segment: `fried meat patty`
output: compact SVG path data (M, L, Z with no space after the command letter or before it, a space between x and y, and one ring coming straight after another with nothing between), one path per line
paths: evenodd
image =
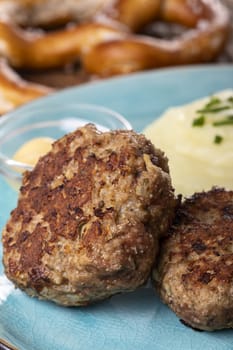
M3 259L6 275L20 288L24 290L30 295L51 300L64 305L83 305L106 298L116 293L133 290L144 283L150 274L157 250L158 237L166 231L172 219L176 202L170 179L167 160L163 153L155 148L144 136L131 131L112 131L104 133L98 132L94 126L90 124L65 136L54 143L51 152L40 159L33 170L24 174L17 207L13 212L3 232Z
M166 238L162 241L160 255L158 259L158 265L153 272L153 277L157 289L163 301L187 324L195 328L206 330L212 330L233 327L233 191L226 191L222 189L213 188L210 192L196 194L189 199L185 200L178 210L174 224Z

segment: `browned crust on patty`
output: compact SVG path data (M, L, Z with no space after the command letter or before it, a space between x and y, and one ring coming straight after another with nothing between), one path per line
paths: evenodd
M168 304L185 322L195 328L210 330L233 327L233 192L218 188L214 188L208 192L198 193L185 200L178 210L174 224L166 238L162 242L158 265L153 274L156 282L156 286L164 302Z
M64 305L79 305L102 299L119 292L132 290L145 282L150 272L157 250L157 238L167 229L174 212L175 201L168 171L167 159L161 151L155 149L145 137L132 131L115 131L104 133L99 132L91 124L66 136L54 143L52 151L40 159L33 171L25 173L17 207L12 213L3 233L4 261L6 274L15 284L30 294L49 299Z

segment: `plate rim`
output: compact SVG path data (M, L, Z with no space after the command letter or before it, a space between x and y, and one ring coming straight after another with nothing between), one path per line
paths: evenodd
M134 72L129 74L121 75L114 76L102 79L85 82L81 84L56 90L49 94L35 99L26 103L3 115L0 119L13 115L19 111L19 112L35 107L40 104L44 101L53 100L57 96L64 95L70 92L84 90L87 88L95 86L103 86L110 83L127 80L133 80L141 77L145 77L153 75L164 75L172 73L173 74L180 71L184 72L186 71L211 70L209 69L220 70L231 68L233 71L233 63L225 63L221 64L212 63L202 64L196 64L164 67L156 69ZM103 106L102 104L98 106Z
M41 104L41 101L46 100L46 101L55 96L59 96L67 93L71 91L87 89L92 86L102 86L112 82L128 80L132 80L139 77L148 77L151 75L161 75L168 74L172 72L187 71L191 72L192 71L197 71L213 69L220 71L220 70L228 68L232 69L233 74L233 64L222 64L218 65L214 64L208 64L206 65L195 65L185 66L171 67L159 69L149 70L151 71L138 72L127 75L108 78L103 80L93 81L59 90L49 95L39 98L19 107L13 111L6 114L3 118L13 113L17 113L17 111L22 111L32 106L33 107ZM17 348L12 345L12 350ZM0 350L1 348L1 339L0 340ZM4 342L9 343L5 339ZM9 349L11 350L10 346Z

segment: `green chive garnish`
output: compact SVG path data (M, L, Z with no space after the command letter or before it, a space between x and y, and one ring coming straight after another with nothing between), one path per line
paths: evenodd
M205 117L203 114L202 116L195 118L192 123L192 126L197 127L202 127L205 123Z
M206 107L200 110L197 110L197 113L216 113L221 111L230 109L232 107L228 106L219 106L221 107L212 108L208 108Z
M215 144L219 144L222 143L223 139L224 138L220 135L215 135L214 142Z
M233 115L231 115L227 117L226 118L212 123L213 126L220 126L229 125L233 125Z
M197 115L197 116L192 122L192 126L195 127L201 127L205 125L207 121L211 122L211 118L212 120L211 124L215 127L222 126L228 126L233 125L233 114L229 115L230 112L224 113L218 118L217 119L218 115L216 115L216 119L215 120L215 116L211 116L210 118L205 114L216 113L221 112L227 110L232 109L233 97L233 96L231 96L226 99L222 100L216 96L212 96L214 97L211 97L208 103L206 103L202 109L196 111ZM223 141L223 136L216 134L213 140L214 144L221 144Z
M211 102L208 102L205 106L206 108L211 107L220 103L221 103L221 100L217 97L215 97L213 96L210 101Z

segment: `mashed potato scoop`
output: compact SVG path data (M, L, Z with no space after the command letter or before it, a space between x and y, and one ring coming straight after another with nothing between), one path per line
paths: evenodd
M213 186L220 186L229 189L233 189L233 90L226 90L182 106L169 108L160 118L156 120L144 130L145 135L158 147L162 149L168 157L171 175L176 192L188 196L199 191L208 190Z

